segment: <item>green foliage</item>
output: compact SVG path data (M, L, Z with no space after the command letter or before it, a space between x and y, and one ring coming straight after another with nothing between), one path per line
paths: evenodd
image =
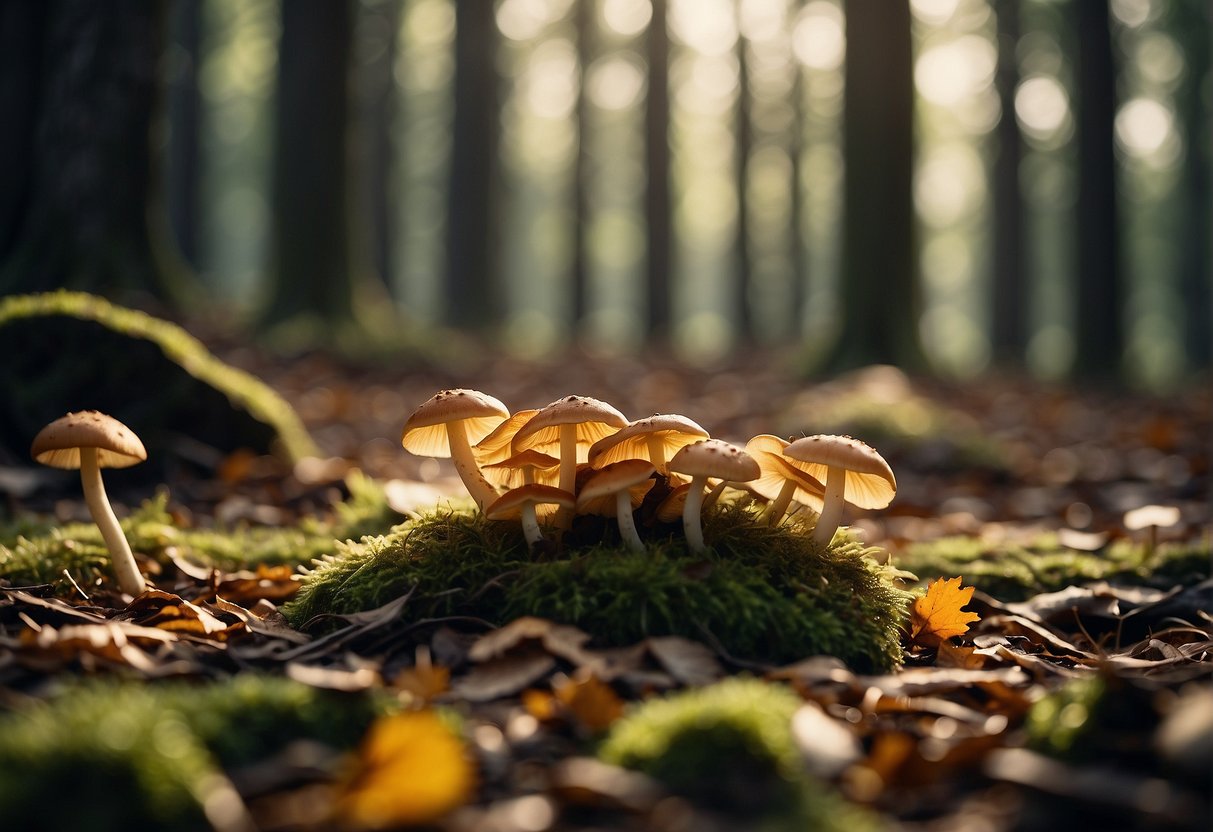
M459 614L502 623L522 615L535 615L582 627L604 644L629 644L650 635L678 634L700 639L709 634L733 654L782 661L825 652L863 670L891 668L902 659L898 628L905 615L907 594L893 587L857 542L844 542L824 550L812 543L803 527L793 522L774 528L756 522L752 509L729 504L707 518L705 536L714 546L705 557L690 554L679 536L659 537L641 553L602 544L569 550L554 559L528 551L517 523L491 522L469 512L451 511L430 515L403 525L391 535L341 545L339 555L319 562L284 612L297 627L325 614L346 614L374 608L412 591L407 610L413 619Z
M1059 590L1071 585L1100 581L1125 584L1170 586L1175 583L1194 583L1210 575L1210 546L1207 540L1184 543L1164 543L1157 546L1148 561L1141 544L1120 540L1096 553L1065 548L1054 533L1046 533L1027 543L993 543L970 537L948 537L911 545L898 560L897 566L912 572L922 579L963 575L965 584L972 585L993 596L1010 601L1024 600L1039 593Z
M1060 689L1035 703L1028 714L1026 725L1030 744L1035 748L1051 755L1064 758L1072 755L1081 745L1080 738L1092 729L1095 722L1095 711L1106 692L1106 684L1103 678L1094 676L1090 678L1072 680Z
M321 691L283 679L252 674L209 684L96 681L69 685L50 701L35 703L0 716L0 805L4 806L6 828L27 830L164 828L208 829L201 806L214 787L217 771L265 758L297 739L311 739L342 749L356 744L371 721L388 706L380 699Z
M197 339L174 324L85 293L60 291L52 293L11 296L0 300L0 351L6 358L0 366L0 383L6 391L0 411L0 435L15 456L27 454L29 441L44 424L70 410L100 409L125 422L139 434L148 448L151 471L173 456L168 449L183 435L226 451L244 446L265 450L273 443L292 461L316 453L316 448L298 415L282 397L254 376L220 361Z
M789 688L746 677L734 677L715 684L644 702L615 724L599 749L601 760L645 772L664 783L674 791L710 805L752 816L767 815L757 828L784 829L862 830L875 827L870 817L825 790L805 773L791 731L792 717L802 701Z

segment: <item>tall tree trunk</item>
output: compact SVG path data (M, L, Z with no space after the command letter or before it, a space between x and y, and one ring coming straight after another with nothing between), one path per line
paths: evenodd
M787 331L793 339L801 337L807 296L808 264L804 234L804 195L802 159L804 148L804 68L794 56L792 62L793 77L790 90L791 122L788 135L788 150L790 162L789 179L789 237L791 273L791 284L789 292L789 318ZM802 5L798 2L793 7L798 11Z
M262 325L272 326L300 318L339 323L353 319L353 281L350 267L348 150L349 78L354 15L352 0L291 0L282 4L272 192L273 223L271 237L270 294L262 315Z
M647 233L646 285L647 289L647 334L650 340L660 342L669 337L671 324L673 251L670 181L670 156L669 135L670 113L669 86L669 40L667 28L667 0L652 0L652 13L646 40L648 86L645 110L646 185L645 210Z
M996 129L997 150L993 173L993 251L991 305L991 352L995 363L1009 369L1021 369L1025 358L1028 336L1029 285L1024 265L1024 209L1019 179L1022 156L1022 139L1015 113L1015 94L1019 79L1016 51L1020 36L1019 0L997 0L998 56L995 84L1001 106L1001 116Z
M735 307L735 324L737 337L743 343L753 342L754 325L751 307L751 294L753 281L750 242L748 186L748 171L753 142L752 119L752 101L749 76L748 44L745 36L739 33L736 46L736 57L738 64L738 91L735 116L735 185L737 192L737 213L735 246L736 270L734 277L733 303Z
M394 266L392 246L396 218L393 129L397 111L397 90L394 75L402 6L401 0L381 0L372 4L362 4L359 22L359 47L364 57L359 63L360 116L359 159L360 201L366 229L362 235L372 268L388 295L392 294Z
M590 221L589 101L586 92L587 74L594 57L593 31L594 27L594 0L577 0L573 18L580 76L574 114L577 136L577 146L572 176L574 212L573 247L570 267L572 290L572 318L574 331L581 331L590 311L587 241Z
M915 221L912 196L913 139L913 71L909 0L846 0L847 51L844 100L845 220L841 298L842 333L827 367L838 371L874 363L890 363L915 371L926 368L917 332L920 312Z
M171 8L169 29L172 45L171 78L167 91L167 119L169 131L165 164L165 197L171 230L180 254L190 266L196 268L198 264L199 178L201 161L200 144L201 94L198 79L202 37L202 0L177 0Z
M1114 138L1116 68L1113 57L1108 0L1075 0L1077 115L1076 137L1078 156L1077 234L1074 377L1107 381L1119 378L1124 350L1123 294L1120 264Z
M454 85L454 112L448 198L446 308L446 322L458 327L485 329L496 319L501 293L496 265L498 145L499 135L498 78L496 70L497 30L492 1L455 2Z
M163 2L124 0L104 4L83 0L56 0L43 3L9 3L3 5L0 32L0 103L6 118L0 167L0 294L68 288L93 291L120 298L136 296L173 300L186 290L184 274L172 269L156 225L149 221L156 206L151 131L157 98L157 73L162 47Z

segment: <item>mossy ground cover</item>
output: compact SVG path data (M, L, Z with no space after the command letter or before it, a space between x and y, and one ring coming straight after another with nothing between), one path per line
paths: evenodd
M707 516L704 532L711 548L705 556L689 554L678 526L647 531L648 548L639 554L610 541L609 528L588 517L597 534L575 526L568 540L584 542L561 551L528 551L517 523L487 521L475 514L453 510L432 514L404 525L390 535L342 545L340 553L319 563L284 612L297 627L321 623L325 616L373 609L409 592L408 615L415 620L454 615L479 617L500 625L522 615L534 615L581 627L603 645L628 645L651 635L679 635L716 642L735 656L778 662L816 654L834 655L861 669L889 669L901 661L900 630L908 595L894 586L858 543L847 540L826 549L813 545L804 526L795 521L773 528L757 522L754 508L730 504Z
M1184 542L1164 542L1148 554L1143 544L1120 539L1096 552L1082 551L1064 546L1056 533L1044 533L1029 541L992 543L975 537L954 536L913 544L897 560L898 567L912 572L924 580L962 575L964 582L1002 600L1021 601L1040 593L1056 591L1072 585L1101 581L1130 585L1151 585L1166 588L1176 584L1192 584L1210 576L1211 552L1209 538Z

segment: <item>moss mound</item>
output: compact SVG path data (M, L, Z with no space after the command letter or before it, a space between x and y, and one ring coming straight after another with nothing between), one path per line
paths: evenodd
M388 708L385 701L363 695L342 695L267 676L245 675L228 681L198 685L178 681L155 684L104 681L71 685L50 701L31 705L0 717L0 799L7 828L27 830L98 829L209 829L202 806L214 792L219 771L266 758L295 740L312 739L340 749L355 746L374 717Z
M969 537L949 537L911 545L898 560L897 566L912 572L922 579L963 575L966 582L995 597L1008 601L1021 601L1043 592L1057 591L1071 585L1102 581L1133 585L1156 585L1166 588L1178 583L1196 583L1210 576L1211 551L1208 540L1160 544L1147 560L1142 545L1120 540L1097 552L1086 552L1063 547L1056 534L1046 533L1027 543L993 543Z
M63 292L14 296L0 300L0 386L6 392L0 404L0 449L19 459L27 459L29 441L45 424L69 411L99 409L135 428L149 451L149 462L131 471L132 477L162 478L173 447L183 435L224 452L246 447L262 451L276 449L293 461L317 452L299 416L283 398L256 378L217 359L198 340L174 324L85 293Z
M876 828L871 818L813 781L804 770L791 733L792 717L802 701L787 687L738 676L716 684L641 703L614 726L598 751L604 761L648 773L676 792L709 805L746 815L749 819L765 815L758 828L779 829L863 830Z
M332 614L346 614L374 608L412 591L408 612L413 619L466 614L501 623L523 615L535 615L582 627L603 644L626 645L651 635L682 635L698 639L713 638L734 655L784 662L815 654L831 654L862 670L893 668L902 659L899 631L908 595L894 587L857 542L845 542L824 550L811 542L804 527L790 523L774 528L756 522L752 509L730 504L706 519L705 536L713 548L705 557L689 554L680 536L657 537L642 554L595 542L554 557L529 552L516 523L486 521L478 514L451 510L409 522L390 535L341 545L339 555L320 561L284 612L297 627Z
M175 525L167 508L168 494L162 491L121 522L134 553L166 565L171 553L195 564L233 570L281 564L298 565L336 551L338 541L387 532L401 517L389 508L380 486L357 471L346 480L350 498L334 506L331 519L305 518L297 525L282 528L239 526L229 529L183 529ZM50 584L54 593L75 594L65 570L81 588L112 582L109 555L97 527L91 523L56 524L29 520L0 530L0 578L15 586Z

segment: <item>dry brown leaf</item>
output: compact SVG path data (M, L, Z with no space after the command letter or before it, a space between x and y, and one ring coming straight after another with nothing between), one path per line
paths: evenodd
M454 695L476 702L482 702L516 694L552 671L556 664L555 657L537 648L525 650L514 650L507 655L476 665L465 675L456 680L450 689Z
M243 630L243 623L228 624L200 607L174 594L155 589L149 589L140 595L118 616L118 620L130 620L143 626L153 627L181 634L200 636L210 639L223 640L235 629Z
M911 607L910 642L926 646L935 646L942 640L964 634L972 623L980 619L976 613L962 611L963 607L972 599L973 587L961 587L961 576L950 579L938 580L930 584L925 595L916 599Z
M553 685L555 697L571 715L577 723L593 733L602 732L622 716L624 708L623 702L611 687L593 675L581 674L576 678L567 678Z
M403 670L398 674L393 682L395 687L409 694L421 704L428 704L434 699L450 689L450 668L433 664L428 647L422 645L416 649L414 666Z
M714 653L703 644L678 636L666 636L662 637L651 637L645 641L649 651L662 667L681 684L688 686L702 686L718 680L725 675L724 670Z

